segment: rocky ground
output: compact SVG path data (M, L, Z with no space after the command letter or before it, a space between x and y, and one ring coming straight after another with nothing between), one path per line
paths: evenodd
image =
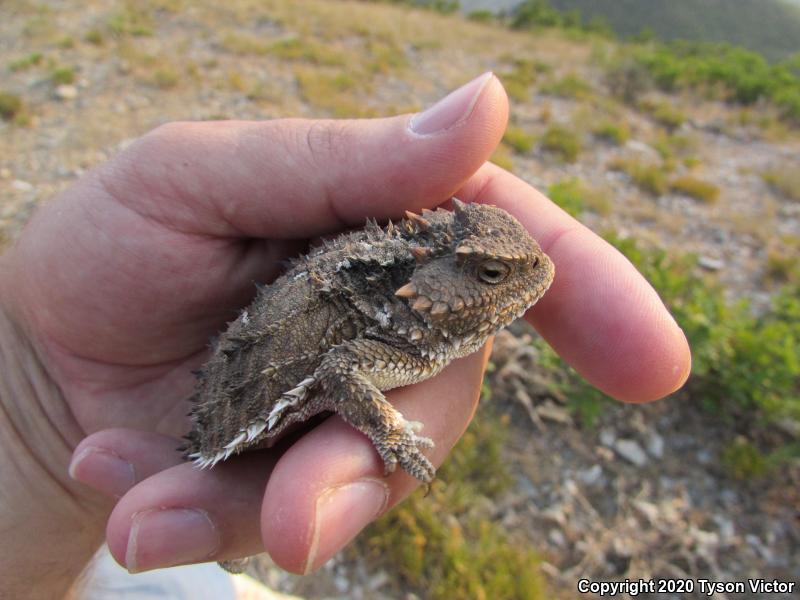
M778 480L743 482L730 476L720 462L730 428L720 416L701 409L681 393L661 402L644 406L608 406L593 428L580 427L558 398L547 392L547 384L536 371L537 353L530 343L534 332L516 330L498 335L492 359L496 369L488 375L493 405L510 416L510 442L503 455L512 467L516 484L510 492L487 500L491 513L511 531L521 531L545 556L542 568L558 598L587 597L577 593L576 584L582 578L596 581L653 580L693 580L695 593L621 595L616 597L673 599L709 597L696 588L700 579L726 583L757 578L797 581L800 562L800 529L798 522L800 475L797 469L786 471ZM368 570L348 556L332 560L320 573L305 579L287 575L263 559L256 572L278 589L310 598L416 598L399 590L389 572ZM713 598L796 598L797 594L716 594Z
M750 297L763 307L772 289L767 278L771 255L790 260L800 245L800 204L773 191L760 176L764 170L797 168L800 140L796 134L762 130L723 104L682 97L665 98L689 116L672 134L688 139L695 172L721 189L718 201L705 203L669 191L656 197L640 191L626 175L608 168L615 157L658 160L657 139L664 132L647 113L616 104L608 114L601 76L591 59L596 47L550 34L535 37L435 15L351 2L252 3L237 0L219 8L209 3L144 3L141 15L125 3L11 3L0 27L0 88L23 99L24 113L14 122L0 121L0 239L11 243L33 209L133 138L162 122L175 119L387 114L428 104L451 88L487 68L508 70L510 55L549 63L551 79L577 72L593 86L592 98L565 98L531 89L529 98L512 102L512 123L536 138L553 122L570 126L582 136L584 147L575 163L561 163L538 144L507 159L517 174L540 188L574 176L607 195L609 206L584 210L583 222L598 231L614 230L651 246L699 253L703 268L716 274L734 297ZM537 353L528 330L498 337L489 382L493 403L512 416L505 459L513 468L515 487L503 496L486 500L493 515L510 529L522 532L545 555L544 573L561 596L576 597L577 579L684 578L737 581L755 577L800 581L800 473L796 467L767 480L742 481L732 478L719 459L733 435L725 417L702 409L684 393L650 406L608 406L593 428L580 425L537 373ZM264 566L261 574L274 586L309 597L402 598L391 573L369 571L365 565L342 556L312 579L296 579ZM618 147L590 135L592 115L598 110L628 124L632 137ZM359 82L330 89L333 76L358 72ZM300 40L306 51L296 54L283 51L285 40ZM390 56L364 64L365 43L376 56ZM649 597L703 597L697 594Z

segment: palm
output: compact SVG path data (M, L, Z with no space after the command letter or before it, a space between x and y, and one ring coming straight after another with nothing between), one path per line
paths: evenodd
M163 215L164 223L149 217L144 197L157 198L160 205L180 211L182 202L148 180L111 191L107 186L93 192L94 185L70 189L60 200L67 215L80 214L86 204L104 207L86 227L74 228L75 238L51 237L45 255L33 260L50 292L30 295L33 310L45 316L40 329L45 349L50 354L57 379L81 426L88 432L113 426L140 427L176 434L185 430L184 415L187 408L179 401L187 396L194 380L190 372L203 361L210 339L255 292L254 281L271 281L289 247L288 243L210 235L168 226L169 213ZM47 230L54 213L50 212L33 222L32 227ZM59 277L73 271L69 265L80 264L83 277Z

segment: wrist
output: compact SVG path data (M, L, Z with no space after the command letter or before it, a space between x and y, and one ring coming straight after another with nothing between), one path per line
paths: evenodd
M104 518L108 510L106 502L70 479L67 470L72 451L83 435L72 417L58 387L49 374L22 320L15 317L8 264L0 264L0 403L0 488L4 491L0 500L0 528L3 532L3 543L0 547L0 597L56 598L62 596L83 568L102 539Z

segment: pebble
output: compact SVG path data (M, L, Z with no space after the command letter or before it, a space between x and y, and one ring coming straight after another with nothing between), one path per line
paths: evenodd
M601 479L603 475L603 468L599 465L595 465L587 469L579 471L577 474L578 479L585 484L591 486L597 484Z
M646 158L654 160L659 160L660 156L656 150L651 146L643 142L636 140L629 140L625 146L626 150L639 154Z
M613 446L616 440L615 433L610 429L603 429L600 433L599 438L600 442L605 446L609 447Z
M78 90L76 86L72 85L58 85L55 90L55 95L58 99L63 100L70 100L75 99L78 95Z
M34 189L34 186L29 182L22 180L13 180L11 183L11 188L17 191L24 192L30 191Z
M698 265L707 270L712 271L719 271L725 267L724 261L710 257L706 256L701 256L698 260Z
M622 458L639 467L644 466L648 461L647 455L637 441L625 439L619 439L614 444L614 449Z
M647 449L651 456L658 459L663 458L665 444L662 436L653 431L646 441Z
M705 450L701 450L696 453L696 458L698 463L701 464L706 465L712 462L713 455L709 451Z
M561 424L568 425L572 424L572 418L565 410L551 402L547 402L537 407L536 410L537 414L543 419Z
M720 537L723 543L729 543L735 535L735 525L732 520L720 514L712 514L712 519L717 526Z
M560 529L551 529L548 536L549 540L555 545L562 548L566 546L566 539L564 535Z

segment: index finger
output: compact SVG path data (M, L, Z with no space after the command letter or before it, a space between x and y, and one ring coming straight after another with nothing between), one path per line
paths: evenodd
M526 317L561 356L592 384L611 396L624 401L641 402L658 399L680 388L688 377L691 366L690 350L685 336L653 288L623 255L524 181L490 163L486 163L457 194L461 200L497 205L515 216L537 240L556 265L556 275L551 288Z

